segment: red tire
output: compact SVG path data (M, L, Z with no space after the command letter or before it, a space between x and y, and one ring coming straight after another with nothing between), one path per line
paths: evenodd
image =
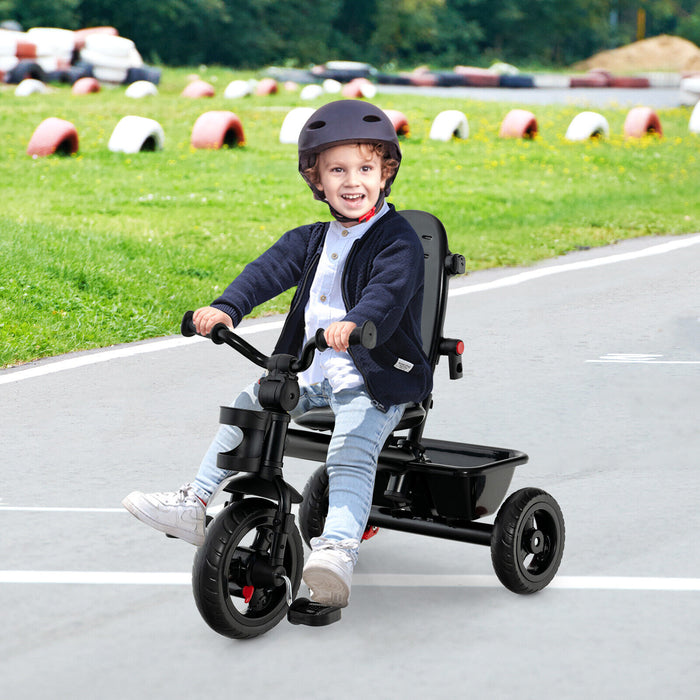
M627 88L650 88L650 83L649 79L642 77L631 77L627 76L625 77L612 77L610 83L610 87Z
M44 120L34 131L27 148L27 154L31 156L46 156L54 154L69 155L77 153L79 145L78 135L74 125L66 120L51 117Z
M213 97L215 94L215 90L212 85L200 79L196 79L187 85L181 94L183 97L194 98L198 98Z
M500 75L490 70L466 66L456 66L453 71L461 76L467 86L482 87L496 87L500 86Z
M648 107L635 107L628 112L624 125L624 135L629 138L640 138L650 134L656 134L661 138L663 135L663 130L659 119L654 110Z
M538 127L536 118L534 114L526 110L518 109L513 109L505 117L501 125L499 136L505 138L534 138L538 132Z
M24 59L35 59L37 56L37 48L36 44L29 42L25 40L17 41L16 52L16 57L21 60Z
M277 93L278 89L277 81L272 78L263 78L257 85L254 93L258 96L265 96Z
M73 95L83 95L100 92L101 87L99 81L93 77L84 77L77 80L73 85L71 91Z
M402 112L396 110L388 109L383 111L389 118L398 136L409 137L410 129L408 121L406 117Z
M208 111L199 116L194 125L191 136L191 144L194 149L219 149L225 146L233 147L244 144L245 140L243 128L240 119L231 111Z

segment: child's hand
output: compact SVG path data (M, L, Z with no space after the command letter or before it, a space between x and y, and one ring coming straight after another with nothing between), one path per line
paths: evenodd
M349 338L352 331L357 325L352 322L334 322L329 325L324 334L325 340L331 349L341 352L347 351L349 344Z
M197 309L193 315L193 321L198 334L207 336L218 323L222 323L232 330L233 327L232 320L230 316L224 312L210 306Z

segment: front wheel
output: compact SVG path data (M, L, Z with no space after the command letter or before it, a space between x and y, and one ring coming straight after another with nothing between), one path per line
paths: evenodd
M503 504L497 514L491 539L491 557L496 574L505 587L516 593L525 594L537 592L549 584L558 570L563 552L565 536L564 520L559 506L553 497L540 489L524 488L512 494Z
M303 499L299 509L299 525L304 542L310 547L311 538L322 536L328 512L329 496L329 479L326 469L326 465L322 464L310 476L303 490Z
M248 638L260 635L272 628L285 617L288 607L288 593L286 585L250 586L253 567L268 564L277 510L272 502L258 498L248 498L228 506L208 527L205 542L197 551L194 559L192 581L195 601L202 617L213 630L225 636L235 638ZM287 539L283 565L292 587L292 598L296 595L300 584L303 566L303 549L298 529L294 526Z

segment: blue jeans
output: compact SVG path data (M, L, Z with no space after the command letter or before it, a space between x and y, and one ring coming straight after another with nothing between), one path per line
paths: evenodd
M333 393L328 380L309 387L302 387L299 403L291 414L294 418L315 407L330 406L335 415L335 427L330 441L326 462L329 479L329 509L322 537L329 540L359 542L366 526L371 506L378 455L388 437L403 415L405 404L392 406L385 412L375 407L363 386ZM216 467L218 453L234 449L242 441L242 432L239 427L222 424L203 459L193 486L198 496L206 502L223 479L235 473ZM251 410L262 410L257 397L259 384L256 382L242 391L231 406Z

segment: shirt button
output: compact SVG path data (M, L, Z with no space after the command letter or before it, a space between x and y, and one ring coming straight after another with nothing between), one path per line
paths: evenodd
M344 237L348 236L349 232L347 230L343 230L342 232L342 236Z
M321 295L320 298L321 302L325 302L327 298L326 295Z
M331 258L331 259L336 260L338 258L338 254L336 253L332 253Z

